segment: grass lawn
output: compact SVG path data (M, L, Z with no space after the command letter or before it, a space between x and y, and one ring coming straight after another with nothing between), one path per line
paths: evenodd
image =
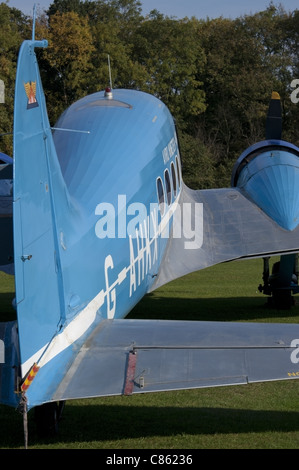
M37 439L33 418L33 412L29 412L29 448L114 449L299 449L299 380L287 381L149 394L70 401L66 405L58 436L42 441ZM262 281L262 260L250 260L223 264L192 274L166 285L144 298L128 316L132 318L233 321L276 322L298 323L299 304L286 311L271 309L266 305L266 297L259 293L257 287ZM23 448L22 417L16 410L0 405L0 448ZM0 316L3 321L11 319L13 314L10 304L13 294L13 278L0 274L1 291L0 296Z

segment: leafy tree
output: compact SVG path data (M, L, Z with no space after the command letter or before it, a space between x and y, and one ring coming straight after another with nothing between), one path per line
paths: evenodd
M271 80L271 76L264 64L263 47L254 35L249 34L241 22L220 18L215 20L207 21L201 24L199 34L202 39L207 58L206 67L203 77L207 103L207 111L199 123L199 129L205 143L210 146L214 154L218 156L219 161L227 159L235 160L243 148L257 140L264 138L264 120L268 101L271 95L271 88L269 84Z
M127 26L135 20L139 21L141 14L141 3L137 0L54 0L47 11L49 18L57 12L61 13L74 12L82 16L88 16L90 21L94 23L96 22L110 20L126 22Z
M49 49L37 51L51 122L55 122L60 113L72 102L85 95L106 87L109 82L107 54L111 59L113 87L139 89L153 94L164 101L176 119L180 140L185 179L192 188L229 185L230 173L236 159L246 146L265 138L265 122L268 105L272 90L278 91L282 98L284 117L284 139L299 145L299 105L291 101L291 81L299 78L299 11L289 12L272 4L264 11L232 20L223 18L201 20L185 18L181 20L170 18L154 10L145 18L141 14L140 0L53 0L46 15L39 14L36 26L36 39L46 38L49 42ZM31 37L31 20L23 15L20 11L0 3L0 79L4 80L6 87L6 103L0 105L0 133L12 129L13 98L17 53L22 40ZM11 153L11 144L6 145L7 137L0 139L1 150Z
M91 31L87 19L79 16L78 14L73 12L61 13L58 12L50 17L48 35L49 47L44 52L44 68L49 72L47 84L50 90L47 94L49 106L53 118L56 119L62 111L74 101L89 93L89 75L91 68L90 59L93 48Z
M80 0L54 0L52 4L50 5L48 10L47 13L50 18L52 16L58 12L62 14L65 13L74 12L78 14L82 13L82 8L83 2Z
M262 47L261 52L261 56L269 78L268 82L269 96L272 90L279 91L283 105L284 111L284 126L285 134L288 135L290 126L287 117L289 113L288 111L290 103L289 92L291 83L295 68L296 57L298 54L294 53L294 46L296 42L296 35L295 30L291 32L293 25L293 18L280 6L276 8L271 2L269 6L266 10L240 20L243 26L251 36L257 38L259 43Z
M299 79L299 53L298 55L299 47L299 10L295 10L284 19L283 28L285 36L284 40L287 48L289 60L288 71L290 74L289 82L285 83L284 102L284 132L283 137L287 140L289 140L299 146L299 103L294 103L291 97L292 92L296 90L290 86L292 82ZM297 84L296 89L299 88Z
M144 72L142 66L131 60L130 55L131 50L130 37L142 17L140 15L140 2L136 0L100 0L96 1L64 0L54 0L48 11L51 23L52 16L58 12L62 13L75 11L80 17L87 19L92 37L92 45L89 56L90 62L90 72L88 75L88 92L97 91L106 87L109 83L108 61L107 57L109 54L111 60L113 84L114 87L138 87L138 85L143 79Z
M91 25L92 31L94 51L92 55L92 62L95 73L91 82L93 86L94 90L103 89L109 84L109 77L107 56L110 55L112 74L112 82L114 88L139 88L144 79L145 73L143 66L136 61L132 60L132 45L127 37L129 29L132 35L135 27L135 16L129 28L129 20L124 21L115 7L108 7L112 10L105 10L105 15L102 16L93 9L93 15L89 19ZM101 21L94 21L99 16L101 16Z
M184 127L185 122L189 117L198 115L205 110L205 98L200 77L205 61L205 55L196 34L196 21L190 20L174 20L153 11L150 17L141 23L135 34L132 54L134 59L146 69L147 73L146 82L142 85L143 90L153 94L166 103L177 120L180 127Z
M193 189L201 189L214 188L218 185L213 156L207 146L200 142L195 138L185 132L179 132L179 138L181 151L182 165L182 169L184 177L184 181L187 185L189 187Z
M25 16L18 10L14 8L9 8L8 4L2 3L0 5L0 78L3 82L5 87L4 103L0 103L0 134L6 134L12 131L13 118L14 90L16 69L17 57L18 51L22 41L22 36L28 32L28 23ZM5 153L12 155L12 135L2 135L0 138L0 150Z

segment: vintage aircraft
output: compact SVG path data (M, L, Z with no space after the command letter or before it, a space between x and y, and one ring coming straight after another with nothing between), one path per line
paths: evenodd
M253 145L242 154L234 167L231 188L193 191L187 188L182 181L179 147L173 118L165 105L155 97L139 91L110 88L80 99L64 112L54 128L50 126L34 48L46 47L48 42L31 39L23 42L19 55L15 88L13 178L13 215L11 229L12 254L8 244L1 245L1 265L14 265L17 321L0 323L0 337L4 355L0 370L0 402L8 405L21 407L25 418L29 409L50 411L51 424L56 422L57 404L69 399L248 383L299 378L299 325L246 323L128 320L126 316L145 294L178 277L214 264L242 258L281 256L278 287L289 290L298 286L293 280L295 257L299 250L298 204L299 149L280 138L280 118L275 110L279 103L277 95L271 100L266 140ZM267 277L266 287L275 289Z

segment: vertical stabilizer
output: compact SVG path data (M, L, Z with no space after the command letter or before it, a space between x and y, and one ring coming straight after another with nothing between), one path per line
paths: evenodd
M56 332L63 318L64 304L63 283L57 232L57 212L67 214L68 198L52 138L40 76L34 49L38 47L47 47L47 41L25 41L21 46L18 62L15 93L14 122L14 193L13 212L16 297L22 370L23 376L40 355ZM53 186L55 190L55 201L54 196Z

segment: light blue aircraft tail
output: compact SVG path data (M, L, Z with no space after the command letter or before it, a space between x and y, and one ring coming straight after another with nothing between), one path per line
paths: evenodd
M43 350L57 332L63 319L65 309L61 263L61 252L65 233L66 217L69 227L72 210L70 201L57 158L47 114L45 99L34 49L38 47L47 47L47 41L25 41L22 45L19 55L16 82L14 116L14 193L13 212L14 234L14 252L16 296L22 376L26 374L32 365L40 356Z

